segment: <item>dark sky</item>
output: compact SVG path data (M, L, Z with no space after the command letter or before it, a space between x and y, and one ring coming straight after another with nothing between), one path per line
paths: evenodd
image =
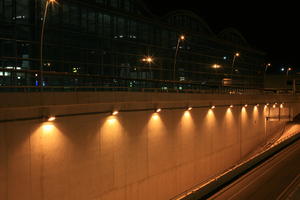
M206 0L207 1L197 0L167 1L158 0L144 0L147 6L154 14L162 16L168 12L178 9L185 9L193 11L206 21L212 30L216 33L227 27L233 27L239 30L249 43L252 46L267 53L267 58L274 66L272 71L279 71L279 68L284 67L290 67L297 68L300 62L298 60L298 55L300 51L298 50L300 31L300 25L299 21L296 17L300 18L297 9L296 1L289 1L285 0L269 2L265 0L257 1L256 0L250 1L241 0L237 1L224 0L220 1ZM300 72L300 67L296 70ZM165 5L161 5L163 1Z

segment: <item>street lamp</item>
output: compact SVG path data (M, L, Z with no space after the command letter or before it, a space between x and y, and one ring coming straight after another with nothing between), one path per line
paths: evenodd
M288 76L289 71L292 71L292 68L290 66L287 70L286 76L287 75Z
M40 80L41 90L43 90L43 48L44 32L45 24L48 10L48 6L52 3L52 4L56 2L56 0L46 0L45 10L44 12L42 26L41 32L40 49Z
M180 42L185 40L185 36L184 35L180 35L178 38L176 49L175 55L174 58L173 74L173 79L175 82L175 69L177 56L180 43Z
M151 76L151 62L152 64L154 60L151 56L147 56L143 58L142 61L143 62L147 63L148 65L149 63L150 78Z
M232 66L231 74L233 74L233 69L236 58L237 57L241 56L239 55L241 54L237 52L237 53L234 54L232 65L231 68Z
M272 66L271 65L271 63L269 63L265 65L265 74L267 71L268 67Z

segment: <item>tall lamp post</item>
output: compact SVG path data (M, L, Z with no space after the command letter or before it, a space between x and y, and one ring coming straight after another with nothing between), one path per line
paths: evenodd
M236 58L237 57L241 56L240 55L238 52L236 54L235 52L233 59L231 69L232 67L231 72L232 75L233 73L233 69Z
M286 76L287 75L288 76L289 71L292 71L292 68L290 66L287 70Z
M46 19L49 5L56 2L56 0L46 0L45 10L44 12L42 26L41 32L40 45L40 82L41 90L43 90L43 85L44 87L43 80L44 82L43 77L43 47L44 35L44 31Z
M271 64L272 63L269 63L265 65L265 74L267 71L269 66L270 68Z
M141 60L149 65L150 76L151 78L151 71L152 73L151 66L151 62L152 64L154 59L150 56L147 56L145 57Z
M180 35L178 38L176 49L174 58L173 73L173 79L175 82L175 71L176 67L175 69L176 66L177 56L180 43L180 42L185 40L185 36L184 35Z

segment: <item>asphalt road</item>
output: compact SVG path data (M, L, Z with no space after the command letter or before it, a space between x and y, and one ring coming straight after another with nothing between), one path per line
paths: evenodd
M249 172L215 194L208 199L223 200L281 200L285 199L294 200L300 200L300 139L294 143Z

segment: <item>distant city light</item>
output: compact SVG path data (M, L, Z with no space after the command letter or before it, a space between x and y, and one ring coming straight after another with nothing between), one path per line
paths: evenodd
M213 67L211 68L217 69L221 68L221 65L215 64L211 66Z
M286 68L281 68L282 73L285 69Z
M149 64L153 62L153 58L149 56L145 57L141 60L144 62L150 63Z
M223 59L226 60L227 58L227 56L224 56Z

